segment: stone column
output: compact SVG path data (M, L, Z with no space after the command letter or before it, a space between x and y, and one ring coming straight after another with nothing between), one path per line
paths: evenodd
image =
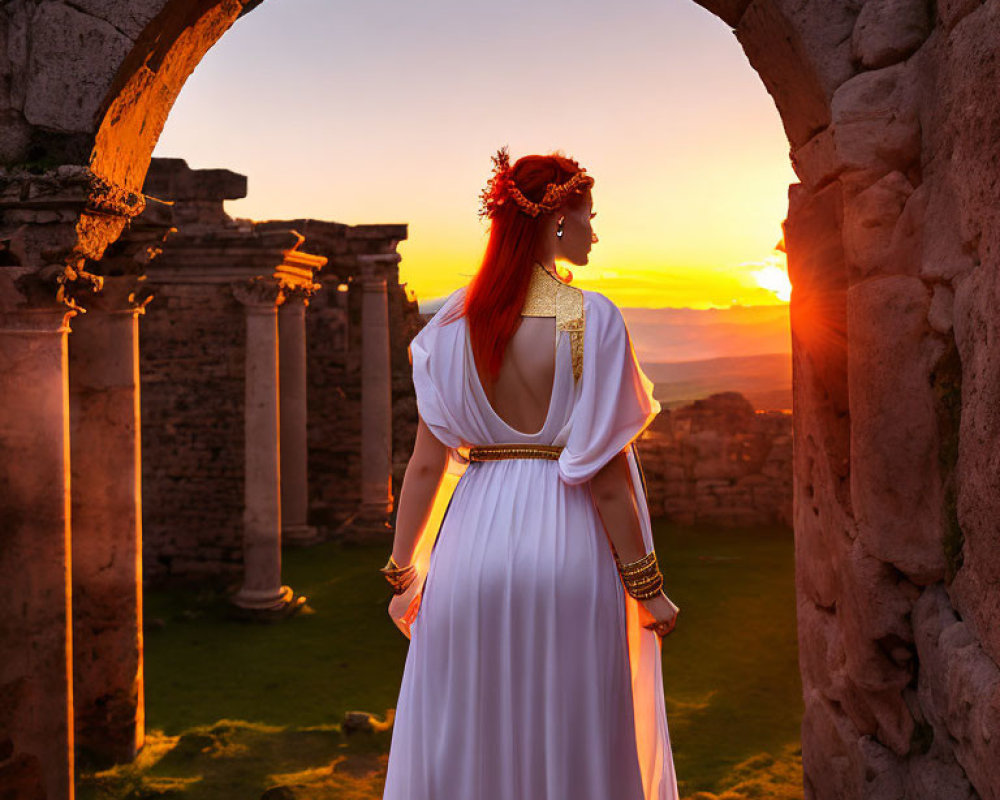
M70 310L51 300L38 306L0 313L0 752L4 761L2 787L13 797L43 797L49 800L72 798L74 773L71 662L69 422L66 337Z
M145 305L134 300L140 275L104 277L104 289L86 303L88 313L77 316L69 343L69 363L72 482L72 552L74 703L77 750L98 767L132 761L144 742L144 700L143 683L140 416L138 361L138 317Z
M370 541L387 541L391 534L388 518L393 506L391 483L392 449L391 421L392 417L390 350L386 271L399 261L398 254L358 255L361 267L362 303L362 409L361 507L348 538Z
M245 366L245 451L244 574L243 585L233 598L235 606L255 616L282 614L296 607L293 590L281 582L281 532L278 353L277 307L284 299L280 283L274 279L261 277L233 285L234 296L244 306L246 323Z
M278 309L280 396L280 455L282 542L287 545L307 545L319 541L316 529L308 525L307 364L305 313L308 302L308 291L304 289L293 289L285 292L286 298Z

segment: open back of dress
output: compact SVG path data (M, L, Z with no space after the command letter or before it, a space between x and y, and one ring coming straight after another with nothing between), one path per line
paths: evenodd
M664 704L660 638L639 624L638 603L625 592L587 482L617 453L629 445L659 412L650 383L638 366L620 311L600 293L584 292L585 327L581 378L574 377L569 333L557 331L551 394L542 424L530 434L509 425L491 405L478 375L464 316L442 325L441 319L464 297L464 288L456 291L410 345L419 415L463 471L439 528L423 530L413 559L418 578L390 603L389 614L410 641L396 712L383 800L678 800ZM462 451L472 445L529 443L563 446L558 460L518 459L467 462ZM629 447L629 463L647 551L654 545L635 455Z
M544 424L551 402L556 360L556 330L554 317L522 317L520 324L507 346L499 373L494 384L488 387L484 378L485 370L477 363L478 375L488 401L495 413L513 429L524 432L537 432Z

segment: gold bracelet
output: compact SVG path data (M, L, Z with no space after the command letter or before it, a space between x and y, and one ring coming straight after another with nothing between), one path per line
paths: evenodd
M650 552L644 554L634 561L626 563L620 561L620 557L615 551L615 556L625 568L639 567L655 558L655 550L651 550Z
M406 591L407 588L415 577L415 567L412 563L404 567L400 567L391 555L390 556L386 565L378 570L383 574L390 585L394 594L399 595Z
M631 595L640 594L649 591L655 592L663 583L662 574L654 580L641 585L629 584L624 585L626 589Z
M647 592L643 593L636 593L630 595L637 600L642 600L651 599L658 596L660 593L660 587L656 587L656 588Z
M655 580L657 576L661 574L660 570L657 568L641 575L636 575L622 576L623 583L634 585L642 585L648 583L652 580Z
M412 563L404 567L400 567L394 560L391 554L386 565L379 570L384 574L389 575L397 575L402 574L414 569L414 565Z
M622 575L621 578L624 583L629 583L635 585L640 585L648 582L657 576L660 572L659 568L655 566L653 568L642 573L627 575Z
M628 570L618 570L623 577L641 577L650 574L654 574L659 568L658 563L654 561L654 562L648 564L644 567L640 569Z
M623 563L616 557L619 567L619 571L624 575L636 574L642 572L651 566L656 564L657 558L655 550L652 550L640 558L634 561L627 563Z
M636 599L648 599L657 595L663 585L663 577L658 564L654 549L640 558L627 564L622 564L616 555L616 559L623 583L628 593Z
M661 575L657 575L656 580L647 587L639 588L626 584L626 591L635 599L640 600L649 599L658 595L662 587L663 580Z

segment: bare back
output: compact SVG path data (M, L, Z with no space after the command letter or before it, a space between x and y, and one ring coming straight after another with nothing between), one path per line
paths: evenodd
M528 317L522 316L520 324L506 347L498 377L494 385L488 385L478 364L477 371L486 396L495 413L510 427L527 435L539 432L546 421L555 377L555 317Z

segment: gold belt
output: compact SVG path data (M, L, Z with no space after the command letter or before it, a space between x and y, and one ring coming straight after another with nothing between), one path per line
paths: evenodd
M503 444L499 445L491 445L473 446L469 448L469 461L486 461L515 458L528 458L558 460L563 446L549 445L513 444Z

